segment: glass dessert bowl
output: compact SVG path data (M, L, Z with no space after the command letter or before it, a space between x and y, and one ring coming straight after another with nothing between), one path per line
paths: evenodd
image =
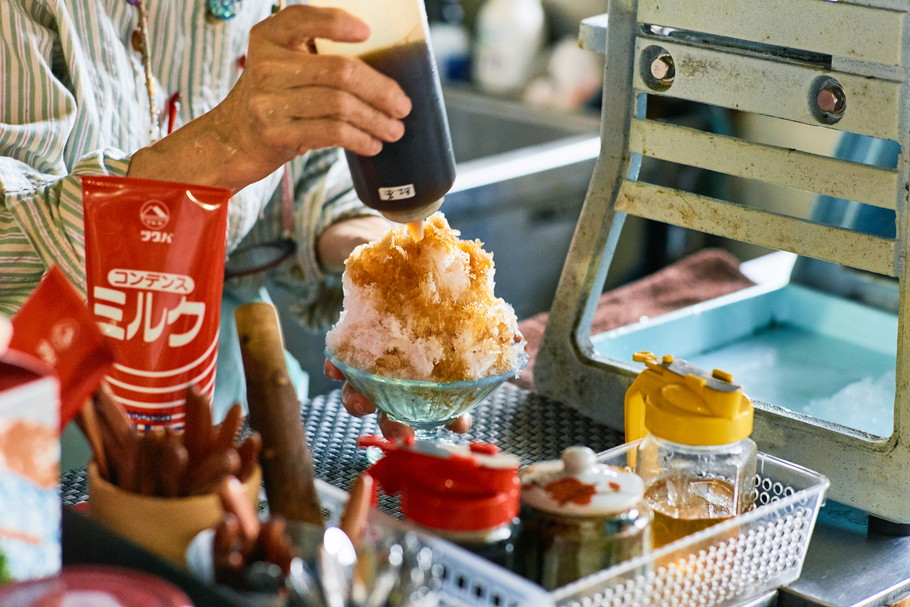
M330 349L326 349L326 355L333 364L340 369L352 387L372 401L377 408L387 414L390 419L413 427L416 440L441 440L447 437L445 426L476 407L504 382L519 375L527 363L527 354L523 353L515 367L506 373L465 381L439 382L393 378L377 375L348 365L335 357Z

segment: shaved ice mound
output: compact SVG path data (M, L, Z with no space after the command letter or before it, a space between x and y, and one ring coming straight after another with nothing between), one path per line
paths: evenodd
M525 344L512 306L494 295L494 267L492 254L483 250L480 240L467 241L459 239L460 233L449 226L443 214L437 212L425 221L423 239L415 240L404 225L393 227L382 239L356 247L347 261L343 278L344 301L340 319L327 334L326 343L336 358L348 365L374 374L392 378L438 382L467 381L518 370L524 356Z

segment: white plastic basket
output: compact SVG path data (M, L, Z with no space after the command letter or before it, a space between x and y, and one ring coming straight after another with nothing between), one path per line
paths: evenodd
M416 532L422 544L433 549L435 563L441 566L441 605L455 607L483 607L548 607L554 605L552 597L541 587L493 563L438 537L415 528L406 522L395 519L375 509L370 514L369 523L394 530ZM346 492L317 479L316 485L322 507L327 511L327 523L335 524L348 497Z
M555 590L552 594L556 604L562 606L644 607L649 606L674 607L709 607L735 605L791 582L799 577L812 533L829 481L822 475L767 454L759 453L756 480L756 508L748 512L667 545L647 555L630 560ZM627 453L638 443L630 443L600 454L598 460L615 465L625 466Z
M756 482L756 509L676 541L646 555L622 563L549 592L519 576L435 536L418 532L422 541L433 549L437 562L443 567L442 586L443 603L453 606L491 607L595 607L714 607L737 605L799 578L808 545L829 481L822 475L767 454L759 453ZM320 482L318 486L323 506L333 513L339 512L347 497L344 491ZM598 461L625 467L627 453L637 443L631 443L600 453ZM408 524L374 511L372 523L407 530Z

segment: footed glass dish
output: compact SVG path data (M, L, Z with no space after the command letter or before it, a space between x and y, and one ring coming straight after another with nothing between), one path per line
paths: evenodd
M476 407L504 382L520 374L527 362L527 355L523 354L517 366L506 373L468 381L438 382L392 378L373 374L346 364L337 359L328 348L325 355L344 374L347 381L359 392L371 400L378 409L386 413L390 419L413 427L416 440L444 440L445 426Z

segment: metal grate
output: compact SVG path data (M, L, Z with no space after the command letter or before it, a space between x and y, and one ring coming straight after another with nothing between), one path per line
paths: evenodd
M586 445L596 451L606 450L624 442L621 433L591 420L575 410L506 383L474 411L474 427L463 439L489 442L520 457L523 465L547 459L556 459L567 446ZM347 413L341 403L339 389L303 402L301 412L314 462L317 477L345 491L357 475L368 467L364 452L356 447L356 439L363 434L375 434L379 432L374 416L356 418ZM64 474L60 482L63 504L70 505L86 500L85 469L75 469ZM394 514L394 503L385 499L380 504L389 514Z
M650 607L661 605L728 607L797 578L820 504L828 484L824 477L760 453L756 509L659 549L551 592L434 536L418 532L422 542L433 550L435 561L442 567L441 584L443 604L449 607L521 607L525 605L580 607ZM474 411L475 425L466 439L487 441L519 456L524 464L558 457L567 446L586 445L601 453L598 460L615 465L624 465L631 444L622 445L622 433L590 420L573 409L506 383ZM349 415L341 404L338 390L303 403L301 410L314 459L321 500L329 515L337 515L351 480L368 466L365 453L354 446L358 435L378 432L374 416L358 419ZM76 470L66 474L61 485L64 503L70 504L85 500L85 472ZM407 524L375 513L374 521L390 530L410 528ZM386 514L398 515L394 501L379 504Z

